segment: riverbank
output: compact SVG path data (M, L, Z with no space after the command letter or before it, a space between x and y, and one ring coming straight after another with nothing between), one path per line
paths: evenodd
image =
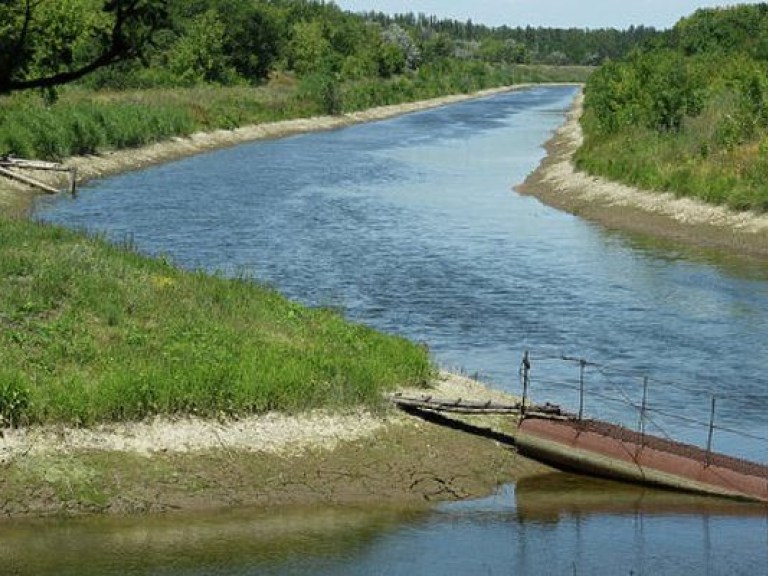
M489 494L501 484L552 471L548 467L518 455L514 449L494 441L426 422L391 409L377 414L365 410L340 413L317 411L297 415L273 414L237 419L159 418L146 422L109 424L86 429L50 426L5 431L0 439L0 488L4 496L0 511L5 518L102 513L121 514L217 509L237 506L270 507L290 505L337 504L341 505L364 504L422 507L433 502L477 497ZM458 375L441 374L430 393L438 398L503 401L515 399ZM508 417L481 417L477 424L503 433L511 431L515 421Z
M124 149L96 155L70 157L63 162L66 166L77 168L78 184L82 185L87 181L163 163L205 152L262 139L278 138L303 133L337 129L356 124L380 120L472 99L486 97L505 92L530 88L534 84L521 84L484 90L470 94L450 95L432 99L386 106L334 116L323 116L257 124L229 130L196 133L188 137L180 137L139 148ZM0 179L0 210L14 214L27 214L39 192L25 185L6 179ZM34 175L46 184L63 188L67 185L66 178L52 173Z
M670 193L645 191L581 172L576 169L571 158L584 140L579 120L582 113L583 95L578 95L565 122L545 145L547 155L540 165L517 189L520 193L536 197L546 204L600 224L607 228L680 243L697 248L712 249L761 260L768 259L768 216L751 212L738 212L687 198L679 198Z
M390 410L384 414L355 411L340 416L337 412L314 412L300 416L271 415L235 420L167 419L86 428L53 426L5 430L0 445L0 486L5 496L0 512L7 517L94 513L128 513L217 508L239 505L274 506L289 504L386 502L421 506L430 501L486 495L500 484L549 469L491 441L423 422ZM279 122L182 138L144 148L68 160L67 165L76 166L82 181L261 138L273 138L301 132L333 129L525 87L517 86L380 108L342 116ZM35 195L27 188L7 185L3 204L21 215L29 210ZM451 379L453 387L445 391L445 381L437 386L450 397L483 398L492 393L484 388L471 393ZM181 284L181 279L170 279L171 270L164 270L157 281L141 284L162 292ZM58 319L42 315L23 330ZM38 273L60 257L50 257L38 267L29 265ZM62 238L50 245L64 251ZM106 324L122 326L114 317ZM67 254L91 253L72 249ZM70 269L84 270L81 262Z

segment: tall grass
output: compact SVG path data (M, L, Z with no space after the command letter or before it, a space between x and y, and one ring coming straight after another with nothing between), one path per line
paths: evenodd
M378 406L382 392L397 386L424 384L433 371L427 354L419 345L348 322L333 311L305 308L254 282L183 271L162 260L146 258L129 249L49 225L0 219L0 419L7 424L63 422L77 424L140 418L155 414L235 415L273 410L294 411L315 407Z
M234 128L250 124L346 111L435 97L453 93L464 93L497 86L526 82L583 81L590 72L590 68L537 66L495 67L479 62L450 61L440 65L425 66L417 72L386 80L376 78L345 82L318 74L299 81L286 74L264 87L224 87L206 86L117 92L93 91L82 88L63 88L57 102L49 105L39 94L29 93L0 98L0 154L11 153L20 157L60 160L72 155L93 154L116 149L136 147L197 131Z
M197 126L188 112L168 106L148 106L127 102L103 103L65 102L55 106L28 106L12 107L5 112L0 130L0 152L25 157L59 160L74 155L93 154L106 149L137 147L179 135L189 135Z
M680 197L690 197L707 203L726 206L735 210L750 210L760 213L768 211L768 132L758 129L751 138L727 145L718 142L718 130L723 120L731 117L728 108L708 110L697 118L686 118L681 132L665 133L635 127L610 135L595 135L590 132L590 117L586 114L583 123L586 136L584 145L575 154L576 165L588 172L649 190L670 192Z

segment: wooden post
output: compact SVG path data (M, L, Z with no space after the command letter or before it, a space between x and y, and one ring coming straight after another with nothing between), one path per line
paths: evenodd
M77 167L73 167L69 169L70 177L70 194L74 199L77 195L77 191L76 187L77 183Z
M643 382L643 392L640 410L639 421L639 429L641 436L641 442L644 442L645 428L645 416L647 408L648 377L646 375Z

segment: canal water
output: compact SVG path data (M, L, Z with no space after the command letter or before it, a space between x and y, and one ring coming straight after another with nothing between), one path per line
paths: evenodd
M572 409L578 405L579 359L585 358L586 414L636 426L645 382L649 401L645 430L703 445L707 439L712 396L716 397L714 449L768 463L768 270L762 265L607 231L512 191L544 156L542 146L575 96L575 88L543 86L341 130L259 142L101 181L83 190L77 200L61 198L39 204L38 218L103 233L117 241L130 240L144 252L164 255L183 266L252 277L312 306L333 306L357 321L427 343L441 366L477 375L499 388L519 392L518 369L524 350L531 352L533 399L553 401ZM114 572L106 559L97 573L218 574L442 574L447 573L520 574L759 574L768 563L768 521L763 508L724 507L705 501L560 477L506 488L486 501L446 505L425 515L398 517L391 511L299 511L274 547L259 539L276 518L251 515L193 519L180 525L154 520L132 524L66 523L40 529L17 527L7 538L61 551L78 551L77 541L94 534L88 554L117 561ZM200 543L193 555L184 551L187 540Z

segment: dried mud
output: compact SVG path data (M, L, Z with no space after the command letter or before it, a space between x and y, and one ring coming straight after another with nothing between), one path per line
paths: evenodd
M294 416L269 415L242 422L213 422L186 419L183 426L173 427L166 420L83 431L74 429L50 428L6 433L0 440L0 491L3 495L0 512L5 518L103 513L126 514L214 509L247 506L263 507L324 504L381 504L421 508L433 502L485 496L502 484L553 471L550 467L520 456L507 444L414 418L391 409L379 415L359 413L346 415L314 413ZM443 375L430 393L447 399L459 397L481 401L502 399L504 395L457 375ZM508 433L515 424L512 418L497 417L483 420L482 426Z

